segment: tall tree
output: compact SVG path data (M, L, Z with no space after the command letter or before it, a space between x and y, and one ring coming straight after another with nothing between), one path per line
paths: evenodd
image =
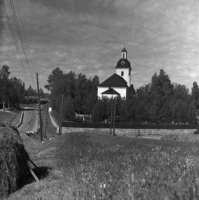
M171 99L173 92L173 86L169 77L165 72L163 69L161 69L159 75L158 75L155 73L152 78L151 82L150 93L151 100L153 103L154 108L155 112L153 113L155 120L157 123L161 123L163 121L167 121L170 119L171 115L171 114L168 109L170 99Z
M32 87L30 84L25 93L26 96L37 96L37 90L33 88Z
M72 120L72 122L75 118L75 114L74 103L74 99L72 97L68 96L64 102L63 109L63 119L70 120Z
M9 102L11 107L15 107L16 108L20 106L18 105L24 101L25 93L25 84L20 80L22 79L18 79L15 77L13 78L11 78L9 82L9 86L8 91L9 95L8 96Z
M81 74L75 74L75 72L71 71L70 72L65 74L58 68L57 68L52 71L52 72L48 77L47 83L48 81L48 84L44 87L47 88L51 93L51 101L54 108L55 108L57 112L59 112L58 105L59 105L58 101L58 97L63 93L66 99L69 97L72 99L75 112L85 114L89 114L91 113L96 101L97 95L97 86L99 83L99 79L96 75L93 79L87 79L85 75L80 73Z
M3 65L1 70L0 70L1 86L1 92L3 104L3 109L5 109L6 99L8 103L8 93L9 81L9 77L10 73L9 68L7 65Z
M195 108L199 102L198 103L199 97L199 88L197 82L194 82L193 85L191 93L194 103Z
M48 90L52 92L52 89L55 87L57 87L56 84L60 79L60 77L61 79L63 75L63 71L58 68L54 69L50 75L49 75L47 80L48 84L47 83L44 87Z
M1 70L0 71L0 103L3 103L3 109L5 109L6 104L8 108L9 107L13 107L17 108L19 107L19 103L23 101L24 100L25 90L25 84L21 81L22 80L15 77L11 78L9 78L10 74L9 68L7 65L3 65Z

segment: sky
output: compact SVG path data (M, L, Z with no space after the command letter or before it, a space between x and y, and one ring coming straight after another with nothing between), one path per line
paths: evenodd
M55 0L13 0L19 21L22 22L21 31L21 38L23 38L25 51L28 59L26 60L23 54L23 49L20 45L17 28L13 26L13 30L10 29L6 16L2 18L5 26L0 39L0 59L1 65L7 64L10 69L11 75L22 79L25 83L27 87L31 84L36 88L36 78L35 73L38 72L39 76L39 83L42 88L47 84L47 79L52 70L58 67L65 73L72 71L85 74L87 78L98 75L101 83L114 73L116 64L121 57L121 51L125 46L128 52L128 59L131 63L132 71L132 83L136 89L151 82L151 77L162 69L169 75L171 82L185 85L190 91L194 81L199 84L199 0ZM14 17L10 9L9 1L6 1L6 8L11 24L13 24ZM14 41L11 33L15 33L17 43L20 54L17 53Z

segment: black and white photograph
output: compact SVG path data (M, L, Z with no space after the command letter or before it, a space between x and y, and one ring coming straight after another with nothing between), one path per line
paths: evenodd
M0 200L195 200L199 199L199 0L0 0Z

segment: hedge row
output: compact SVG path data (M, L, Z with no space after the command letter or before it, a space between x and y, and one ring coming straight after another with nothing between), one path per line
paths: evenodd
M198 124L115 124L115 128L126 129L197 129ZM67 127L84 128L109 128L110 126L110 124L106 123L88 123L70 122L62 122L62 127Z

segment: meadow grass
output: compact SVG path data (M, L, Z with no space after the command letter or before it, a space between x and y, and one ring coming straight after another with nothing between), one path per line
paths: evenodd
M12 123L13 125L17 125L19 123L21 115L21 111L9 112L4 112L0 111L0 123Z
M118 136L114 137L107 134L93 131L89 131L77 133L74 132L65 134L60 136L56 135L56 129L52 127L49 116L47 118L47 138L44 138L44 144L41 144L39 134L31 138L21 134L26 149L30 156L37 166L42 167L49 167L49 172L47 177L41 178L39 182L34 182L25 186L9 196L8 200L27 200L31 199L46 200L90 200L133 199L131 200L150 199L154 200L187 199L199 199L199 172L198 168L199 164L198 154L199 152L198 143L163 140L142 139L123 137ZM43 123L45 128L45 108L42 113ZM52 138L52 140L47 139Z
M198 199L199 195L199 172L197 168L199 166L198 155L199 151L197 143L193 143L172 141L166 141L146 139L141 139L113 136L90 132L84 132L82 133L70 133L60 136L56 136L51 140L41 144L38 139L23 137L24 144L32 160L39 166L51 167L48 176L40 179L40 182L34 182L25 186L21 189L10 196L8 200L27 200L31 199L54 200L78 200L119 199L136 199L168 200L171 199Z
M186 142L191 142L195 143L194 142L198 143L199 141L199 135L197 134L190 133L192 134L180 133L180 132L176 134L166 134L161 137L161 140L177 141Z
M135 139L123 137L115 137L89 133L70 133L63 136L58 148L57 155L59 166L66 172L63 174L73 174L75 184L72 189L72 199L151 199L155 200L182 199L199 199L199 170L197 169L198 163L197 158L199 150L196 144L170 141L162 141L142 139ZM67 180L67 176L64 176L65 180Z

